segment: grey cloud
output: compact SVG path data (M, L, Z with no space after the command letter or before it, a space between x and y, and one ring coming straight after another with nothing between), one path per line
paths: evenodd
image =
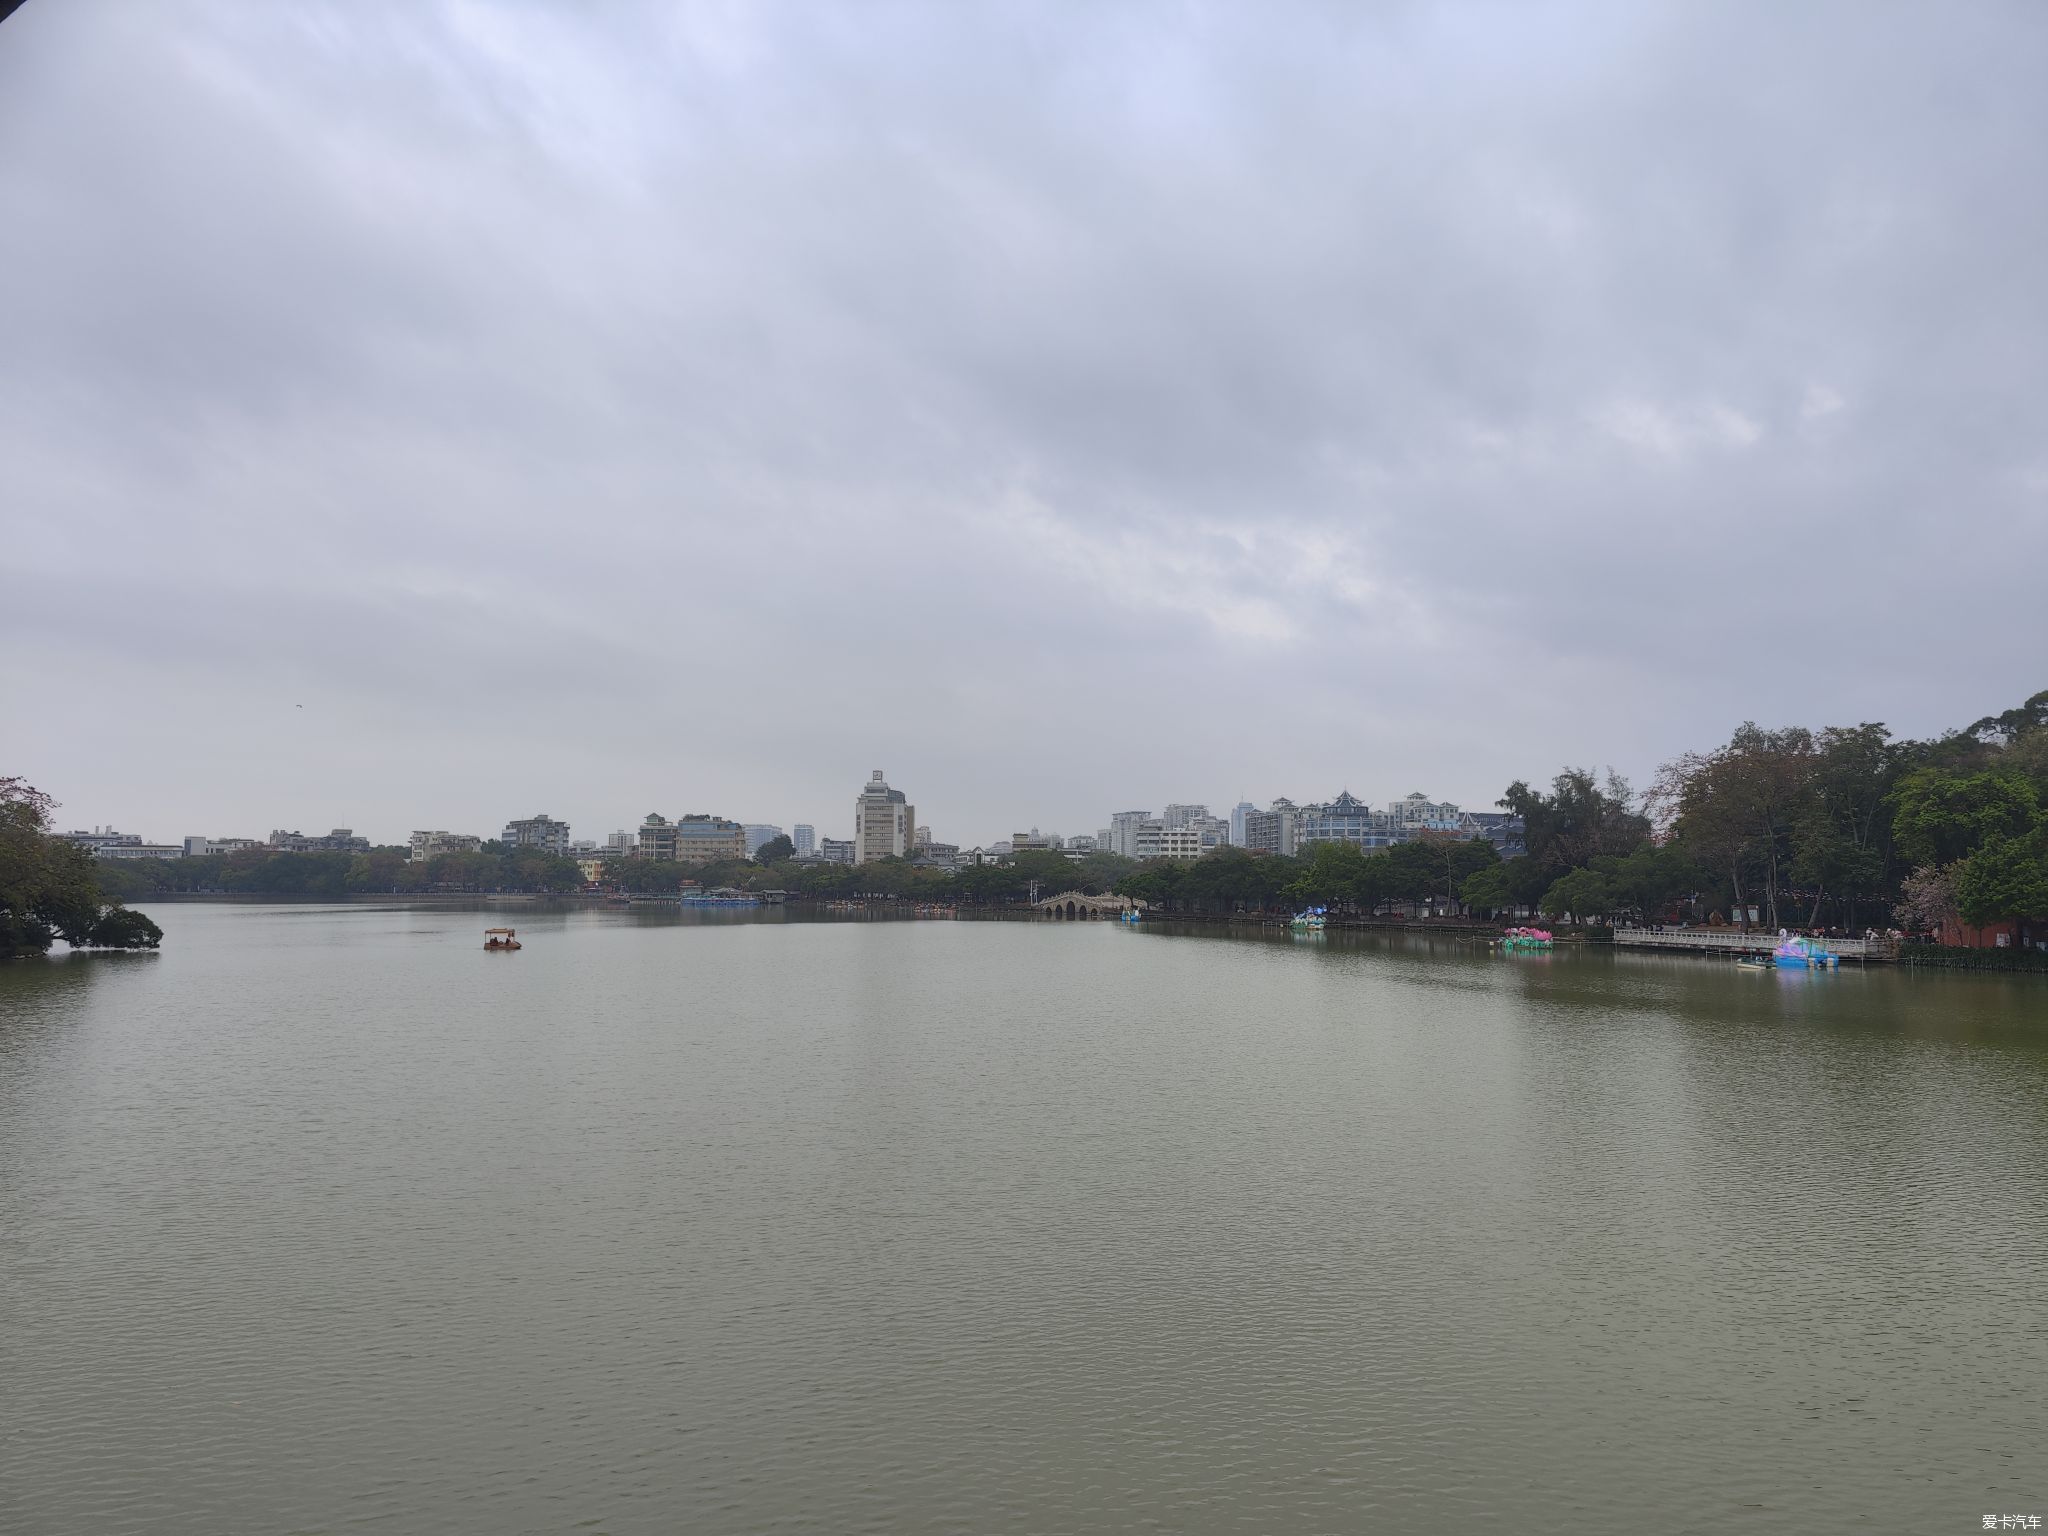
M1021 823L1087 830L1113 804L1424 788L1477 803L1565 761L1609 760L1637 774L1742 720L1883 719L1925 732L2038 689L2037 573L2048 550L2048 393L2042 357L2047 24L2035 7L1289 6L739 8L31 3L0 34L0 476L10 717L30 723L16 762L86 819L229 832L256 798L399 835L415 822L476 827L538 801L592 831L660 806L837 825L865 769L883 764L944 835L981 840ZM267 703L291 679L320 691L348 729L279 766ZM61 678L147 678L112 716Z

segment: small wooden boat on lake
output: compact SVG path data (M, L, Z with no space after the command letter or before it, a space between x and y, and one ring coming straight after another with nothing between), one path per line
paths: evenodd
M486 930L486 941L484 946L485 950L517 950L522 947L516 936L515 930L511 928L491 928Z

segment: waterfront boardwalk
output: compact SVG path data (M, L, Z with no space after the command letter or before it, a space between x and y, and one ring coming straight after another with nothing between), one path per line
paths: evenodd
M1674 929L1645 929L1614 928L1613 943L1623 947L1652 948L1724 955L1770 955L1779 943L1776 933L1763 929L1750 930L1702 928ZM1812 941L1844 959L1867 961L1889 961L1897 959L1896 947L1890 939L1829 938Z

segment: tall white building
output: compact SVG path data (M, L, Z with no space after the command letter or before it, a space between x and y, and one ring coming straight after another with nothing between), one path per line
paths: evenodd
M908 858L914 849L915 814L904 793L889 787L882 770L876 769L856 800L855 819L855 862L863 863L882 858Z
M769 842L783 835L782 829L778 826L767 824L744 824L745 856L750 859L756 858L761 848Z
M1108 835L1110 851L1124 857L1133 858L1144 857L1138 851L1138 829L1152 818L1150 812L1141 810L1113 813Z
M1167 829L1179 829L1195 825L1209 819L1208 807L1204 804L1168 804L1161 819Z
M1257 808L1252 802L1241 801L1231 810L1229 840L1234 847L1245 848L1245 819L1248 813L1255 813Z
M799 823L794 826L792 834L795 856L799 858L810 858L816 853L816 838L815 827L810 824Z

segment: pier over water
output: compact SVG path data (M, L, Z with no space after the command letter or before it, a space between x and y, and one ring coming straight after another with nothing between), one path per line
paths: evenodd
M1623 947L1653 948L1735 956L1771 955L1780 943L1775 933L1764 929L1640 929L1618 928L1613 930L1613 943ZM1897 946L1891 939L1827 938L1813 941L1844 960L1893 961L1897 959Z

